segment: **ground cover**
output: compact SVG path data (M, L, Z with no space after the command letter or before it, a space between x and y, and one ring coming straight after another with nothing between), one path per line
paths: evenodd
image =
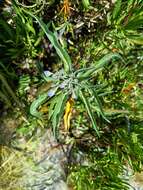
M27 153L25 148L21 147L21 141L27 144L31 138L37 137L39 131L51 130L60 148L63 147L65 153L66 159L64 170L67 183L70 188L80 190L92 190L97 189L101 190L132 189L131 185L125 172L128 168L135 172L141 172L143 160L143 140L142 136L143 132L143 75L142 71L143 63L143 2L140 0L130 0L126 1L122 0L111 1L107 0L94 1L84 0L42 1L38 0L34 1L30 0L24 1L6 1L2 0L0 4L0 109L1 118L0 131L0 137L1 151L1 161L2 179L6 178L7 173L21 177L21 169L20 175L12 173L8 167L12 165L10 159L10 164L6 165L7 153L12 154L18 159L19 154ZM3 187L6 189L12 189L11 181L8 186ZM35 151L30 158L34 159L33 154L37 155ZM10 151L20 151L15 154ZM7 181L12 179L9 175ZM21 185L14 188L22 188Z

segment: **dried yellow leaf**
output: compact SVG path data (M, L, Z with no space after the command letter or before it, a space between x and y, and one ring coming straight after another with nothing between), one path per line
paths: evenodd
M66 107L64 117L64 125L65 131L69 131L70 127L70 121L72 113L73 103L74 105L74 101L71 97L66 104Z

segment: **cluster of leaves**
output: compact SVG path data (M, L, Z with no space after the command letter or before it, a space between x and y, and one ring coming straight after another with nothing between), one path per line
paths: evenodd
M142 134L142 126L131 123L131 130L129 133L127 129L122 129L117 123L117 129L113 132L106 131L106 134L103 134L102 138L98 142L98 147L95 142L93 146L87 149L87 145L84 145L82 148L84 151L85 155L84 159L81 164L76 164L75 166L74 160L71 166L71 172L68 178L69 184L74 184L75 188L80 190L83 186L87 187L84 189L125 189L134 188L130 186L132 184L128 184L128 180L130 176L127 167L129 167L135 171L140 171L143 161L142 157L143 153L142 144L142 137L139 135ZM79 144L79 149L81 150L81 144Z
M130 47L131 42L132 43L135 43L141 45L143 44L142 38L142 34L141 30L142 26L143 14L142 9L143 11L143 5L142 1L135 1L129 0L128 2L124 2L119 0L115 3L115 7L112 13L107 15L108 21L108 25L114 29L109 31L111 32L105 34L108 35L109 35L109 41L111 37L111 36L115 35L114 38L114 39L119 40L121 40L117 42L116 40L116 46L124 52L123 47L124 49L125 44L124 41L126 41L128 43L125 45Z
M121 163L120 163L116 154L109 150L110 151L106 154L99 160L94 152L92 152L92 157L94 154L94 160L91 160L86 166L86 163L81 166L80 165L72 167L72 171L69 177L69 184L71 180L72 182L77 188L79 190L83 189L83 187L87 187L84 189L91 190L97 189L99 190L104 189L102 190L113 189L111 190L120 189L126 190L129 188L129 184L126 183L126 181L122 180L119 175L120 174L122 174L122 168L123 170Z
M26 56L26 57L30 56L32 58L36 56L37 51L35 47L37 47L40 40L41 34L37 34L33 26L33 23L31 18L25 16L20 9L15 6L14 7L14 12L5 14L3 14L0 20L0 27L1 33L0 37L1 43L0 49L1 55L0 59L4 60L7 58L11 58L12 60L17 59L20 57ZM11 17L11 13L12 15L12 20Z
M42 115L41 114L37 112L37 108L42 104L48 100L50 101L49 113L49 117L52 121L54 134L56 134L56 130L59 125L60 121L61 118L63 114L63 110L68 99L71 97L76 100L79 97L84 104L87 111L91 120L93 127L95 130L98 136L99 136L99 132L97 126L96 121L94 118L90 105L86 96L83 92L84 91L85 91L96 99L94 99L97 103L101 114L105 119L104 113L103 113L99 99L95 89L98 88L88 82L90 76L91 80L94 73L95 73L111 60L111 59L116 58L121 59L121 57L116 53L114 53L108 54L95 64L96 65L91 67L80 69L75 71L73 70L71 60L68 54L64 48L62 48L62 47L58 41L58 38L56 32L52 33L48 28L46 24L45 24L36 16L27 11L24 11L28 14L34 18L39 24L54 47L57 53L63 62L64 66L64 69L59 71L54 74L50 72L46 71L48 72L43 73L45 79L47 83L51 83L50 87L44 94L40 94L38 98L32 104L30 109L30 113L36 117L40 117Z

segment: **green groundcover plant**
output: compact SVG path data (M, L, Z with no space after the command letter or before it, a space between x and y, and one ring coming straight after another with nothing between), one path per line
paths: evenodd
M37 99L33 102L30 109L30 113L35 116L37 117L41 117L41 114L37 112L38 107L42 104L48 100L50 101L49 114L49 119L53 120L52 121L54 134L55 133L56 135L56 130L60 122L61 117L62 117L66 102L71 97L76 100L79 97L84 104L92 123L92 125L96 132L98 136L100 136L96 121L86 95L87 94L94 97L94 101L96 101L100 110L100 114L104 117L103 118L107 120L102 110L102 107L97 94L96 92L97 86L91 85L93 84L89 82L89 78L92 79L93 75L103 68L105 64L109 63L112 59L121 59L120 55L116 53L111 53L106 55L100 60L92 67L80 69L75 71L72 67L71 59L70 58L66 50L62 48L62 47L58 41L58 39L56 33L53 33L49 30L47 25L45 24L37 17L28 12L32 17L34 17L44 31L46 35L56 50L57 53L62 60L64 65L64 69L60 70L53 74L53 73L46 71L43 74L45 79L47 83L51 83L50 88L48 91L43 94L39 95Z

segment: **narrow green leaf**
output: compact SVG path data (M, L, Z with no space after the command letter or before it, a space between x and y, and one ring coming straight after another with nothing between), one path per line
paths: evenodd
M5 23L7 22L1 19L0 22L0 26L2 26L5 32L5 34L3 36L4 38L7 33L7 37L8 35L10 39L13 39L14 34L13 30L9 24L7 23Z
M54 105L54 109L53 111L51 120L52 120L53 127L53 131L55 138L57 135L56 136L57 132L57 129L59 125L61 117L62 117L65 105L68 98L68 94L61 93L58 97L56 97L54 101L56 101L56 103L54 103L55 107Z
M93 95L97 103L98 107L100 111L101 116L109 123L111 122L106 118L106 117L102 108L102 106L98 96L96 92L96 90L92 89L91 90Z
M104 56L104 57L100 59L94 67L91 67L84 72L85 71L82 71L77 74L77 78L81 79L86 78L87 78L93 74L95 72L102 68L107 64L113 59L122 59L122 57L117 53L110 53Z
M100 137L99 131L97 125L96 121L94 117L89 103L87 97L86 99L86 95L85 97L82 91L81 89L79 92L80 97L84 104L86 109L87 109L88 114L90 118L94 129L99 137Z
M129 11L133 5L134 4L134 0L128 0L127 9Z
M55 96L51 99L49 103L50 103L48 115L48 119L52 119L51 118L53 114L56 103L57 103L58 95Z
M139 28L143 27L143 16L138 18L133 19L127 23L127 24L124 28L127 30L137 30Z
M30 114L38 118L41 118L42 117L42 113L38 112L37 110L39 107L41 105L46 101L48 97L47 92L43 94L38 96L38 98L34 101L32 103L30 107Z
M113 19L116 19L118 16L120 12L122 3L122 0L116 0L115 5L113 12Z
M143 45L143 35L134 36L132 35L128 35L127 37L131 42L139 45Z
M112 59L119 59L123 60L121 56L117 53L110 53L106 55L98 61L99 62L95 65L95 69L97 70L103 67L104 65L109 63Z
M31 31L35 36L36 33L34 28L31 23L27 22L26 24L28 32Z
M67 73L71 71L71 68L72 66L70 57L67 52L60 44L57 37L56 33L53 33L49 30L47 25L41 20L36 16L29 12L23 9L23 11L30 15L32 17L37 21L44 32L50 41L52 45L53 45L56 50L57 53L63 62L64 64L64 68Z
M86 9L88 9L90 5L90 4L89 0L82 0L83 7Z

